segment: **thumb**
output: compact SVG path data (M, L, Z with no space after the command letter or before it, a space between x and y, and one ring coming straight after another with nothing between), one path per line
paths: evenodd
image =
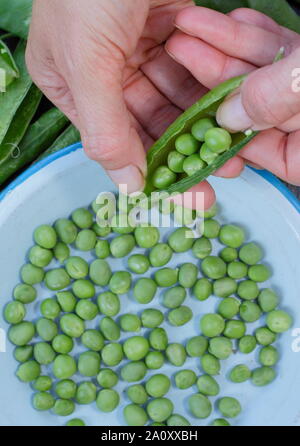
M267 66L257 70L250 74L247 78L239 91L226 99L219 109L217 115L217 122L223 127L234 132L250 129L257 130L262 130L274 127L280 128L281 124L287 121L300 112L300 95L299 80L300 72L299 68L300 52L300 47L288 56L272 65ZM298 76L298 83L297 81L296 76Z
M122 84L122 74L121 69L110 61L110 67L96 67L96 69L78 69L72 80L71 90L76 106L83 145L88 156L99 163L106 169L108 174L116 185L127 185L127 192L130 193L142 190L144 186L144 177L146 173L146 165L144 148L131 119L130 114L124 102Z

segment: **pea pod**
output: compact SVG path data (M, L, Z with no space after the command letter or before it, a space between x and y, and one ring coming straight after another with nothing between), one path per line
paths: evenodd
M167 163L168 154L174 149L175 141L180 135L191 131L193 124L203 117L215 117L218 108L227 95L240 86L247 76L243 75L231 79L219 85L204 96L175 120L158 141L152 147L147 154L148 175L144 192L148 195L155 189L152 183L152 177L155 171L158 167ZM227 151L217 157L211 164L188 177L182 177L176 182L164 190L169 193L183 193L192 187L205 179L223 165L227 161L237 154L257 133L254 132L246 137L242 132L233 136L233 146Z
M56 108L52 108L41 116L38 120L31 124L16 150L4 162L0 163L0 185L4 183L10 176L30 162L34 161L36 157L48 147L67 124L68 120L64 114Z
M80 141L80 134L76 127L72 125L69 125L56 139L48 149L41 155L40 159L42 159L49 155L58 151L68 146Z
M230 12L235 9L243 7L248 7L248 1L246 0L195 0L195 5L210 8L226 14L226 13Z
M0 39L0 76L4 73L4 79L0 77L0 88L0 92L5 92L7 87L19 76L19 70L9 49L5 43Z
M0 0L0 28L4 30L12 33L22 38L27 38L31 16L32 4L32 0Z

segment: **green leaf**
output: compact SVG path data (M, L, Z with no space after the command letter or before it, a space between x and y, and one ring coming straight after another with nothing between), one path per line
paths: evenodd
M248 0L249 5L251 8L261 12L267 15L277 22L277 23L294 31L300 34L300 18L287 1L283 0Z
M31 19L32 4L32 0L0 0L0 28L8 32L10 32L22 38L26 39L28 34L29 26Z
M223 13L227 13L235 9L242 7L248 7L248 1L246 0L194 0L196 5L206 7Z
M0 77L1 75L0 82L0 92L5 92L7 87L19 76L19 70L9 49L5 43L0 39Z

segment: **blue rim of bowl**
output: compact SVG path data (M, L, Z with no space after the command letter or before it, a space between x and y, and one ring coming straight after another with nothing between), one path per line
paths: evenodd
M59 159L77 150L82 148L82 144L78 142L48 156L32 165L8 185L0 194L0 202L12 191L33 175L54 161ZM300 214L300 202L297 198L279 179L269 172L267 171L258 170L250 168L255 172L262 177L268 182L272 184L293 206Z

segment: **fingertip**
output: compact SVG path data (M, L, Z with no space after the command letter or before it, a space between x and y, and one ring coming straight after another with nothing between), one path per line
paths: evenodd
M242 172L243 171L245 166L244 161L241 157L237 156L228 161L220 168L214 173L214 176L216 176L224 178L235 178L239 176Z
M193 187L188 191L183 194L179 194L171 198L171 201L178 205L185 206L183 207L199 210L206 210L211 208L216 201L216 197L215 192L211 185L207 181L203 181Z

